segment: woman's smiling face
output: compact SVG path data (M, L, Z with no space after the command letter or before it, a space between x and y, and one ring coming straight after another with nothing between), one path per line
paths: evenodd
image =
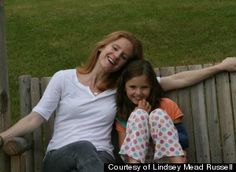
M103 69L109 72L114 72L120 69L128 60L128 59L132 57L133 53L133 46L131 42L125 38L120 38L108 44L103 48L102 47L101 52L99 56L100 65L104 68Z

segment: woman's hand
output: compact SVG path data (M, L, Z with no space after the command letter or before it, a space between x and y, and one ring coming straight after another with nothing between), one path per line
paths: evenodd
M148 101L147 102L144 98L143 100L140 100L137 107L135 108L139 108L144 110L148 112L148 114L151 110L151 106Z
M236 57L227 57L227 58L222 61L222 62L218 64L218 67L223 71L227 71L231 72L229 71L233 72L231 71L236 71Z

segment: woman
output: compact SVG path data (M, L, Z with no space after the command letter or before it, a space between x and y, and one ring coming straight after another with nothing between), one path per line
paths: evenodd
M102 41L98 42L94 49L86 66L76 69L66 70L57 72L52 78L42 98L30 114L19 121L13 126L4 132L0 133L0 148L4 141L11 137L23 135L31 132L40 126L44 122L48 120L52 112L56 109L56 115L53 136L48 146L46 155L44 161L44 172L55 171L60 172L73 171L103 171L103 163L108 162L113 162L114 160L112 153L113 148L110 142L112 126L114 120L116 108L114 94L115 96L116 81L123 67L131 60L143 58L142 49L142 45L139 40L134 37L131 33L124 31L117 31L106 36ZM160 83L164 90L175 89L191 85L223 70L236 70L236 58L225 59L221 64L205 69L175 75L161 78Z

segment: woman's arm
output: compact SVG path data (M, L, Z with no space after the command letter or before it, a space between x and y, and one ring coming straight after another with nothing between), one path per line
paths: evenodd
M236 71L236 57L228 57L220 63L213 66L212 66L202 69L190 71L186 71L175 74L169 76L163 77L160 78L160 83L164 91L167 91L181 88L185 87L190 86L199 82L220 72L225 71Z
M33 131L41 125L45 120L41 115L35 112L31 112L31 113L20 120L15 124L11 127L5 131L1 133L0 134L0 135L4 141L11 137L20 136L24 135Z

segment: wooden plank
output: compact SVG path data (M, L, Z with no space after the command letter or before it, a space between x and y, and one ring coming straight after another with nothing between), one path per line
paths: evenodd
M29 75L23 75L19 77L20 96L20 111L21 117L23 117L27 115L31 112L31 92L30 94L31 86L31 76ZM22 156L25 156L20 160L23 160L20 162L24 164L21 165L26 165L28 160L33 160L33 154L32 150L29 150L30 153L26 154L22 154ZM25 167L25 172L31 172L33 171L33 167L32 165L28 165L26 166ZM33 142L32 134L29 134L24 136L29 142ZM26 161L24 162L23 162L24 159Z
M11 159L11 172L25 172L25 166L21 159L21 156L12 156ZM23 162L26 162L24 160L23 160Z
M184 114L183 123L188 133L189 143L189 147L187 150L187 161L190 163L196 162L196 153L195 142L193 126L193 119L192 115L191 106L190 89L189 88L185 88L178 91L178 104L181 109L181 110L183 113ZM187 66L180 66L176 67L176 73L189 70L188 69Z
M160 77L160 69L158 68L154 68L154 70L156 74L157 77Z
M31 80L31 76L29 75L23 75L19 77L20 100L20 111L21 117L23 117L27 115L28 115L31 110L31 101L30 90Z
M235 136L235 143L236 141L236 72L231 72L230 74L231 88L231 92L232 104L232 108L234 116L233 115L234 123L234 128L235 132L234 130Z
M34 166L34 161L32 157L33 157L33 150L31 150L24 152L21 156L21 168L24 167L24 171L22 169L22 172L29 172L33 172Z
M42 170L42 165L44 154L44 150L42 149L43 147L42 142L43 144L42 135L42 131L41 127L37 129L36 129L33 134L34 144L33 150L34 162L34 172L41 172ZM40 99L41 92L40 87L40 83L39 78L32 78L31 81L31 104L32 108L37 104Z
M54 114L52 114L52 115L48 121L43 125L43 127L44 133L43 131L44 137L44 148L46 151L46 148L52 136L54 123ZM45 77L41 78L41 91L42 95L43 93L46 88L48 83L49 83L50 79L50 77Z
M161 68L160 69L160 75L161 77L170 75L175 73L175 67L163 67ZM175 91L170 91L172 92L168 92L165 94L167 95L165 96L170 98L177 103L178 103L177 94Z
M203 83L198 84L191 87L191 105L193 117L194 132L196 148L196 158L197 162L201 163L204 162L210 162L210 153L208 135L207 123L206 112L204 93ZM201 65L192 65L188 67L191 70L197 69L201 69Z
M205 88L206 106L207 120L208 124L209 140L210 145L211 161L213 163L219 163L223 162L222 155L221 144L215 144L217 143L221 143L220 128L218 112L217 105L216 89L215 82L215 77L214 77L207 79L205 82ZM209 63L208 65L204 65L204 67L212 66Z
M228 73L225 72L220 74L216 76L217 86L217 96L219 103L219 112L221 129L222 143L223 154L223 158L224 162L228 163L231 162L236 162L236 150L234 130L234 125L232 109L231 96Z

